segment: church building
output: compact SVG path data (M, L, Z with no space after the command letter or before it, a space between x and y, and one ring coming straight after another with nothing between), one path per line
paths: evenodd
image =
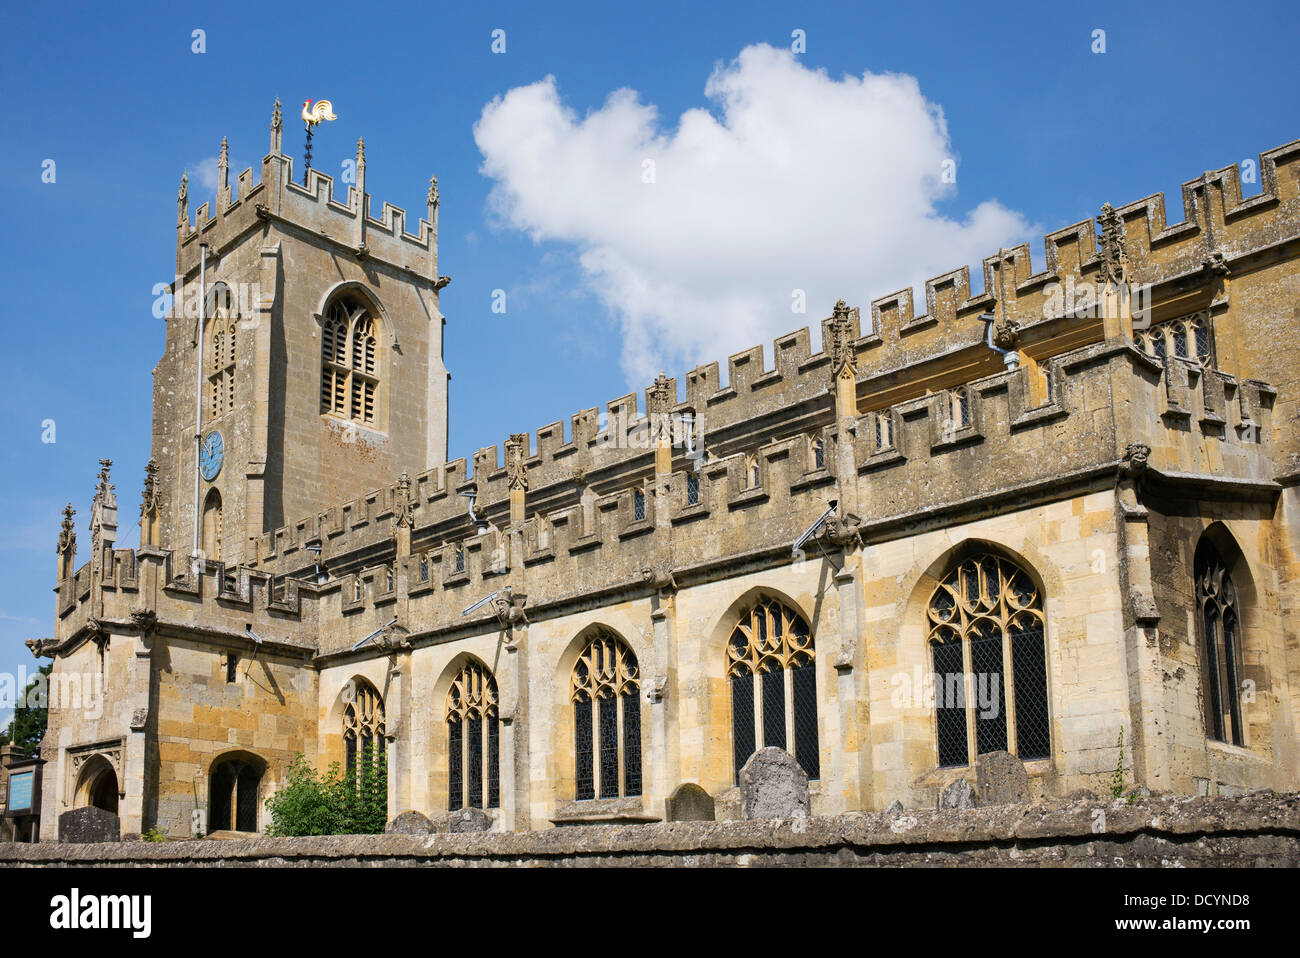
M223 140L216 196L191 214L186 181L178 194L175 298L154 376L152 450L138 504L140 547L118 548L118 497L110 462L102 460L90 509L90 549L79 565L70 503L59 540L55 634L27 644L53 667L52 686L102 688L102 702L58 696L44 740L41 838L56 839L59 814L89 804L117 813L123 834L259 832L297 754L319 769L385 759L389 818L413 809L435 820L472 808L497 832L664 820L674 791L691 783L710 795L719 818L740 817L740 771L759 748L783 748L808 776L812 814L934 807L945 787L975 777L979 755L1005 752L1023 765L1031 799L1107 792L1120 760L1129 786L1188 795L1300 787L1300 140L1261 154L1249 197L1235 165L1197 175L1182 187L1183 219L1169 223L1162 194L1134 200L1046 235L1041 252L1022 245L987 256L978 293L965 266L926 281L921 305L908 287L862 306L827 302L816 353L807 327L691 371L548 424L528 423L528 397L518 395L520 432L450 462L435 179L420 219L367 195L364 143L344 198L318 169L296 182L277 100L266 158L231 182Z

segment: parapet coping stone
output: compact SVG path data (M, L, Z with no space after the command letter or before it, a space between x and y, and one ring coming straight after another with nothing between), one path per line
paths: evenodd
M82 864L231 865L310 860L406 860L426 862L505 859L577 859L639 855L698 855L713 852L814 851L833 852L841 848L873 849L884 853L922 846L979 846L996 844L1110 841L1142 834L1182 841L1219 835L1273 835L1300 840L1300 792L1280 794L1265 790L1236 797L1161 796L1140 799L1059 801L958 810L905 810L900 814L860 812L800 819L574 826L526 832L407 835L354 835L153 842L0 844L0 865ZM1104 828L1098 829L1098 809L1104 813Z

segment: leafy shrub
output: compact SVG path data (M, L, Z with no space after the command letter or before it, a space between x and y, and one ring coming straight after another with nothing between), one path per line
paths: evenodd
M339 763L332 763L325 772L317 773L300 752L288 768L287 785L265 801L272 820L266 834L276 836L291 836L383 833L387 820L387 779L386 756L381 752L376 758L366 749L361 756L359 776L355 768L341 774Z

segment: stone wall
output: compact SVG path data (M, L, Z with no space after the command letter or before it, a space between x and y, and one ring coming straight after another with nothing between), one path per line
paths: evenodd
M979 866L1152 867L1300 867L1300 794L1261 792L1237 798L1157 798L1135 804L1088 802L1004 806L945 812L858 813L784 821L681 822L630 826L577 826L538 832L324 837L82 845L45 843L0 846L0 865L317 867L333 865L434 866L821 866L932 867Z
M258 822L263 826L268 815L262 802L284 784L284 777L295 754L302 753L314 763L317 751L315 698L318 673L293 660L266 649L238 653L235 665L236 682L227 681L226 658L235 652L179 640L163 640L156 645L159 674L150 721L156 722L157 764L156 807L155 821L175 837L190 834L192 808L208 809L212 769L222 760L250 754L267 763L259 794Z

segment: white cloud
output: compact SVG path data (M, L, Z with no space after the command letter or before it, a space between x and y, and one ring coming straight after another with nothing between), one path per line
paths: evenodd
M214 156L203 159L185 171L189 179L191 192L203 196L215 192L217 186L218 172L218 158Z
M485 106L473 133L485 160L480 171L495 180L489 204L500 221L533 237L574 245L586 281L623 326L623 368L633 382L647 382L660 367L679 370L763 342L770 353L770 339L804 325L815 327L839 296L865 308L870 299L980 259L1032 231L1022 216L991 199L979 203L960 221L938 214L935 205L956 187L942 183L943 161L955 157L941 108L927 101L911 75L866 73L837 80L801 65L790 52L758 44L745 48L734 62L717 66L704 87L714 110L688 109L674 131L662 131L657 110L626 88L612 93L602 107L581 118L561 101L554 77L509 91ZM791 313L794 289L807 292L807 314ZM654 162L654 184L643 183L646 160Z

